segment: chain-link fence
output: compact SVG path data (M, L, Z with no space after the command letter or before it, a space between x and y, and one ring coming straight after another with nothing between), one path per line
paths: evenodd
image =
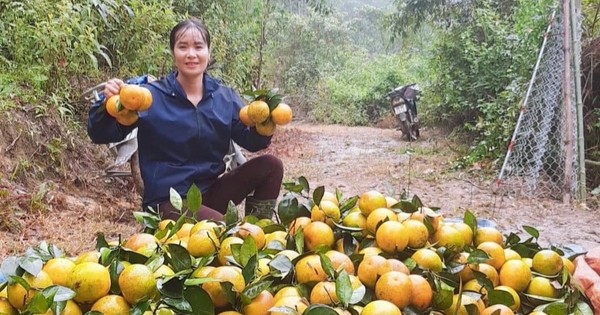
M503 193L537 197L553 197L562 199L566 195L575 197L578 187L578 161L576 99L574 80L570 80L571 90L571 102L564 102L565 92L565 52L568 48L564 38L572 34L570 28L565 28L564 15L557 9L550 20L531 81L523 101L521 111L512 140L509 146L504 163L498 178L498 187ZM575 35L577 41L581 36L581 23L577 23ZM572 68L576 62L570 62Z

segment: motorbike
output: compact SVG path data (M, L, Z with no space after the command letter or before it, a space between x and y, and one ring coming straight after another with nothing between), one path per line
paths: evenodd
M398 121L399 125L397 129L401 130L404 136L409 141L416 141L420 136L420 123L417 114L417 101L422 93L419 87L416 83L407 85L398 87L388 93L388 97L390 97L394 115Z

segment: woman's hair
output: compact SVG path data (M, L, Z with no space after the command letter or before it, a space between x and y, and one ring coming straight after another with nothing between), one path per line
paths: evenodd
M191 18L180 22L171 30L170 35L170 48L172 52L175 47L175 43L179 38L186 30L194 28L198 30L201 34L206 43L208 48L210 48L210 34L207 27L203 22L196 18Z

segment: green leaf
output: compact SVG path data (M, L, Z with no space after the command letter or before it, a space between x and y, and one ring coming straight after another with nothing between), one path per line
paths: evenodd
M32 314L41 314L45 313L50 307L51 305L52 304L47 301L45 296L40 292L36 292L27 305L26 311L31 313Z
M189 278L185 280L184 285L187 286L191 286L200 285L209 282L215 282L220 281L220 280L212 278Z
M473 264L485 263L490 257L486 252L480 249L474 249L469 255L466 263Z
M19 259L15 256L11 256L7 258L0 264L0 274L2 274L6 277L9 277L17 274L17 269L19 266Z
M488 291L488 297L489 305L500 304L502 304L506 306L510 306L514 304L515 302L513 297L512 294L507 291L493 289L495 290L492 290Z
M558 315L569 314L569 308L567 304L563 302L555 302L548 305L544 308L544 313L548 314L549 315Z
M202 194L198 187L194 184L192 184L189 189L186 196L187 207L190 211L194 215L199 211L202 204Z
M351 297L348 302L351 305L357 304L358 303L365 297L366 293L366 288L364 285L360 285L360 286L352 291L352 293Z
M404 200L401 200L400 202L393 206L396 207L396 206L404 212L409 213L414 213L418 211L419 209L419 207L415 206L412 202Z
M353 292L352 285L349 277L346 271L342 270L339 274L336 280L336 294L339 300L345 308L350 304Z
M293 266L294 266L292 262L287 256L283 255L275 255L275 256L268 264L270 268L276 270L282 278L284 278L289 274L292 269L293 271Z
M260 282L253 283L245 287L242 293L247 299L251 300L258 296L259 294L265 290L266 290L272 285L273 281L258 281Z
M52 297L52 301L55 302L67 301L72 299L75 297L76 293L72 290L69 288L62 286L57 285L53 285L51 286L46 288L42 290L42 293L47 297Z
M238 262L243 266L245 266L248 262L250 258L256 256L258 252L257 247L255 241L253 237L246 237L243 242L241 246L240 253L240 259Z
M252 282L257 275L257 271L258 261L257 255L255 254L250 257L247 262L244 266L242 270L242 274L246 284Z
M184 291L184 298L190 305L192 310L192 314L205 315L214 315L214 307L211 299L209 295L201 288L197 286L187 286Z
M35 276L42 270L43 266L43 262L40 258L36 257L22 257L19 261L19 266L27 272Z
M294 235L294 239L296 250L299 254L302 254L304 251L304 235L302 230L298 230Z
M109 273L111 281L111 284L110 293L115 294L121 294L120 288L118 284L118 278L124 267L123 263L119 260L113 260L110 264L108 268Z
M105 238L104 233L100 232L97 232L96 235L96 250L100 250L102 248L108 248L110 247L108 243Z
M185 286L185 278L180 276L171 276L173 277L168 277L161 280L159 279L157 286L159 291L164 297L176 300L181 299L183 295L183 291Z
M302 192L309 193L310 189L310 186L308 180L303 176L299 177L298 180L299 183L303 188Z
M323 304L311 304L311 305L307 307L305 311L301 314L304 315L335 315L339 314L331 307Z
M578 301L575 307L574 312L575 315L593 315L593 311L590 306L586 303L582 301Z
M185 248L180 245L176 244L166 244L168 254L164 258L176 273L187 269L191 269L192 265L192 259L188 252Z
M415 207L419 208L423 207L423 204L420 198L416 195L414 195L411 202Z
M226 213L223 218L224 221L227 227L235 224L238 222L238 213L236 205L231 201L229 201Z
M147 311L151 310L151 305L150 300L145 300L147 301L140 302L132 306L129 312L129 315L142 315Z
M433 304L434 308L439 309L446 309L450 308L453 302L454 291L452 290L446 289L442 289L440 290L434 291Z
M283 196L278 205L278 216L280 219L282 224L287 226L291 222L296 218L301 216L301 212L297 198L291 194L287 194Z
M329 278L334 279L335 277L335 271L332 264L331 260L324 253L320 252L317 254L319 255L321 264L323 269Z
M181 196L175 189L171 188L170 189L170 202L172 206L176 209L180 211L182 211L183 207L183 201Z
M325 192L325 188L324 186L320 186L316 188L313 193L313 201L316 206L320 205L320 203Z
M358 202L359 197L357 196L353 196L347 200L341 205L340 210L341 213L344 213L350 210L355 207L357 202Z
M236 297L237 297L237 293L234 288L232 283L228 281L222 281L224 282L220 282L221 287L223 292L225 293L226 299L230 304L235 305Z
M539 232L536 228L529 226L524 226L526 225L522 226L525 231L533 237L537 239L539 238Z
M163 302L170 307L173 308L176 314L178 313L189 314L193 311L192 307L190 303L187 299L183 298L172 298L168 297L163 299Z
M477 223L476 217L475 216L471 211L467 210L466 209L464 216L463 221L470 227L473 232L473 235L476 235Z

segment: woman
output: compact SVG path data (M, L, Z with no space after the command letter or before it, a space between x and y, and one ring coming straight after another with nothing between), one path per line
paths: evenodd
M203 207L196 215L198 219L221 219L230 200L237 204L246 199L246 215L251 214L261 218L271 218L280 189L283 175L283 165L279 159L271 155L263 155L250 160L233 170L219 177L225 170L224 157L228 152L231 139L249 151L256 152L269 146L272 138L259 135L254 128L247 127L240 121L238 113L243 104L240 98L234 91L205 73L210 59L210 35L205 25L197 19L190 19L181 22L173 28L170 34L170 46L176 70L164 78L144 85L152 92L153 103L149 110L139 113L139 120L133 125L128 127L121 125L104 111L98 110L100 103L94 104L89 111L88 134L94 143L105 144L120 141L134 128L138 126L138 145L140 170L144 184L143 208L153 207L158 210L163 218L175 219L180 215L169 203L170 187L184 197L191 185L195 184L201 190ZM110 79L104 89L105 100L119 92L124 83L121 79Z

